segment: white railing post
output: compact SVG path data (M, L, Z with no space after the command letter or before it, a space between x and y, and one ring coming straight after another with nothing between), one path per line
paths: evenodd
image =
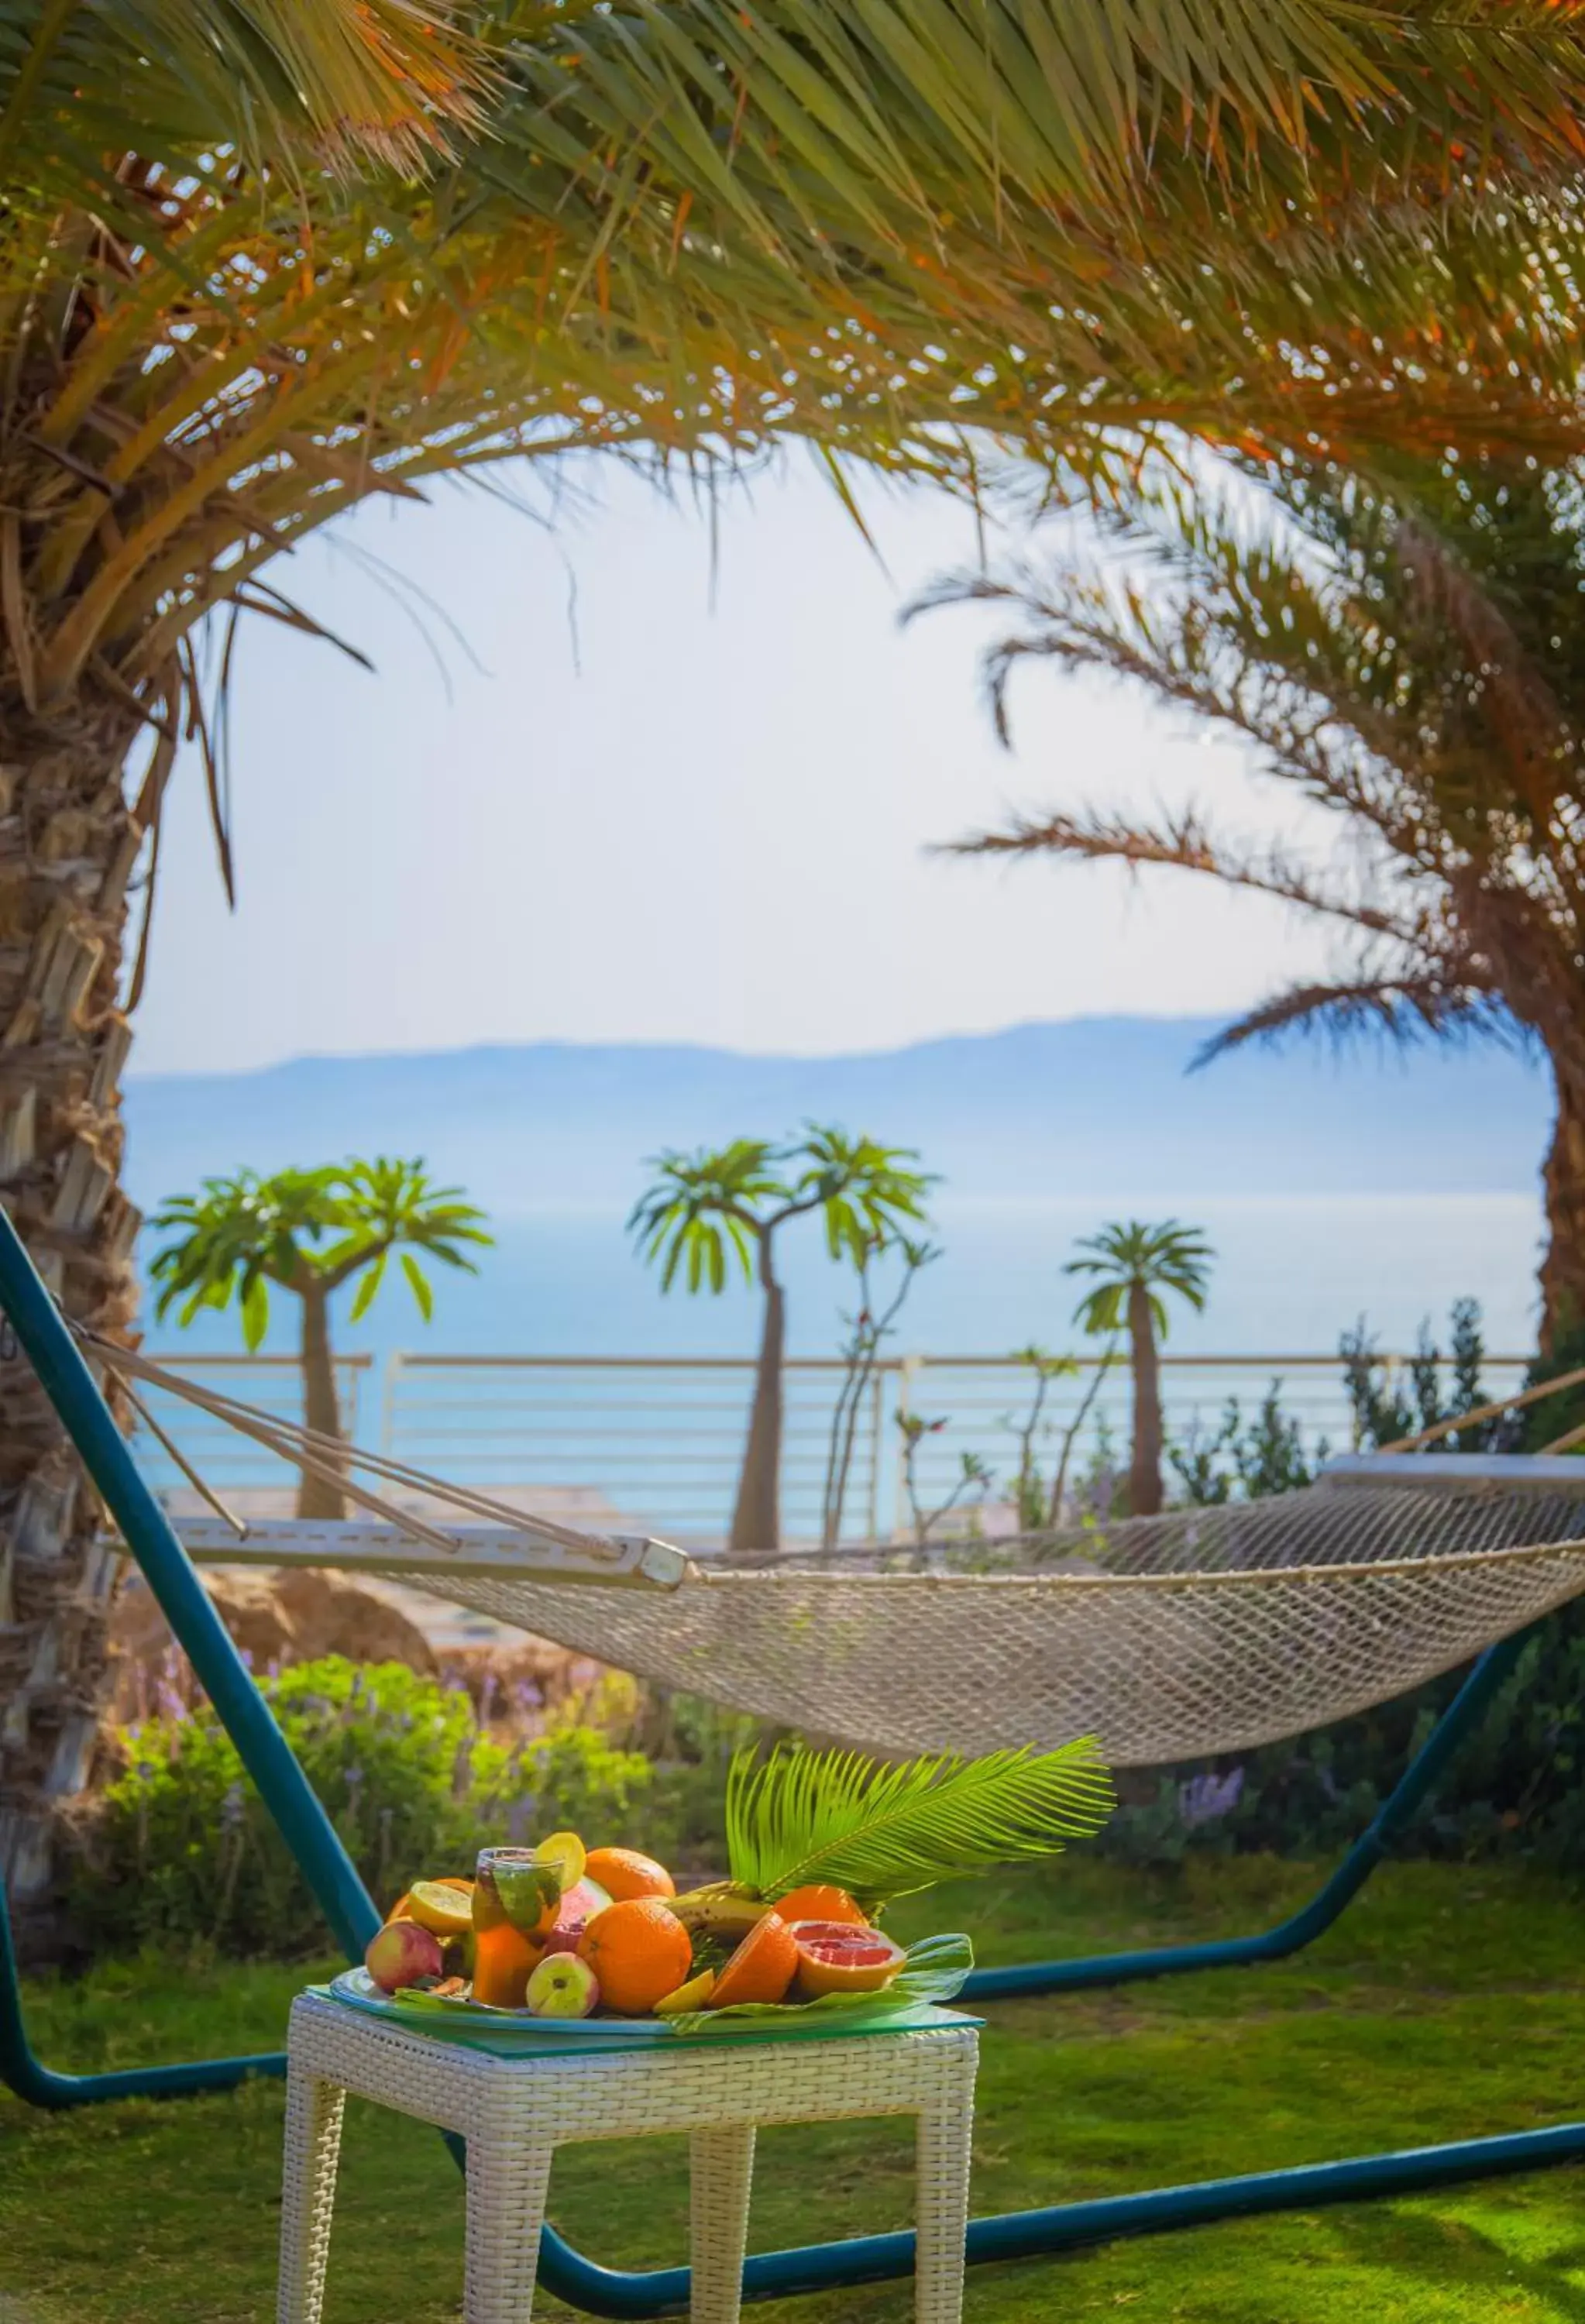
M401 1351L392 1351L386 1357L382 1371L380 1450L387 1459L395 1459L396 1397L402 1367L405 1360Z
M362 1384L370 1360L350 1354L338 1360L342 1425L344 1435L349 1443L357 1443L363 1415Z

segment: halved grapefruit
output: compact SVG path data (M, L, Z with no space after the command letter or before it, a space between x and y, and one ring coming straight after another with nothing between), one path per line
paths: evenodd
M902 1948L874 1928L836 1921L807 1920L794 1923L790 1932L797 1950L796 1988L802 1999L816 1999L826 1994L878 1991L889 1984L902 1968L906 1957Z

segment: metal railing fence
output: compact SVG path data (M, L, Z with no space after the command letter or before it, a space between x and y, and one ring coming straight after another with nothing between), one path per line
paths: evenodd
M585 1521L702 1544L725 1536L753 1388L751 1359L724 1357L443 1355L399 1351L377 1365L367 1354L338 1359L338 1381L348 1433L421 1469ZM907 1531L911 1524L901 1414L926 1423L914 1460L913 1492L927 1511L947 1499L969 1454L991 1474L991 1500L1009 1499L1037 1379L1027 1360L986 1356L924 1354L888 1358L877 1367L855 1409L843 1528L846 1539ZM1163 1404L1169 1439L1181 1444L1208 1442L1235 1401L1246 1425L1275 1383L1309 1451L1350 1449L1351 1417L1338 1356L1312 1353L1175 1355L1162 1357ZM795 1358L786 1367L783 1464L783 1531L788 1539L817 1539L843 1366L837 1360ZM1116 1358L1097 1386L1092 1355L1048 1385L1030 1456L1047 1481L1087 1397L1091 1400L1069 1456L1073 1480L1127 1454L1132 1395L1127 1364ZM204 1476L257 1508L290 1494L296 1473L218 1422L164 1397L159 1417ZM235 1397L294 1417L301 1412L296 1366L290 1358L166 1357ZM1483 1372L1492 1394L1517 1386L1529 1357L1490 1356ZM187 1489L158 1443L145 1440L142 1454L161 1490ZM1379 1357L1389 1382L1406 1380L1410 1357L1397 1351Z

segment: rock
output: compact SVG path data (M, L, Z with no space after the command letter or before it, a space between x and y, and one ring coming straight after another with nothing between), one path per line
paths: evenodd
M603 1665L551 1642L526 1634L510 1648L493 1645L453 1649L445 1658L445 1670L465 1684L483 1724L519 1732L538 1729L546 1711L586 1691L601 1675Z
M338 1573L322 1569L280 1569L271 1580L274 1602L292 1635L291 1660L301 1661L335 1654L360 1663L401 1662L426 1676L438 1675L438 1665L433 1650L419 1627L384 1598Z
M258 1674L334 1654L362 1664L396 1661L428 1677L442 1677L465 1687L482 1724L502 1741L539 1732L548 1714L586 1692L603 1676L603 1665L528 1633L439 1650L404 1608L425 1609L414 1593L392 1593L332 1571L305 1568L261 1570L206 1567L199 1577L234 1640ZM140 1574L132 1573L115 1603L111 1643L115 1672L110 1715L120 1724L147 1717L159 1708L161 1685L173 1685L188 1702L197 1693L183 1658L175 1655L166 1620Z
M206 1572L201 1578L237 1648L249 1657L255 1671L263 1674L273 1664L299 1658L295 1627L277 1600L272 1576L258 1572Z
M406 1616L378 1595L339 1574L314 1570L284 1570L271 1573L209 1568L200 1577L228 1632L257 1672L334 1654L359 1662L401 1661L427 1676L438 1675L438 1659L423 1634ZM173 1667L173 1642L163 1615L142 1577L134 1574L116 1599L112 1619L111 1647L115 1668L111 1712L119 1723L145 1716L156 1706L158 1686ZM183 1694L190 1694L184 1668L176 1683Z

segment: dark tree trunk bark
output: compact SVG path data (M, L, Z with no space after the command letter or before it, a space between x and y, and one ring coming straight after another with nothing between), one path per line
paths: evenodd
M119 1187L124 1151L119 1086L131 1031L118 1004L129 881L141 838L123 793L123 764L138 729L136 718L115 701L81 702L47 724L22 709L14 670L0 669L0 1197L68 1319L110 1336L127 1336L136 1305L131 1252L140 1219ZM46 1958L58 1947L60 1812L89 1778L106 1690L109 1606L121 1560L104 1542L96 1502L69 1443L24 1357L0 1350L0 1859L21 1946L28 1958Z
M324 1290L313 1286L302 1291L301 1350L300 1353L306 1426L320 1434L341 1439L342 1428L329 1331L329 1298ZM296 1514L303 1518L341 1520L348 1513L345 1498L331 1481L306 1472L300 1474Z
M1551 1357L1562 1343L1585 1332L1585 1084L1556 1072L1556 1117L1544 1175L1544 1200L1548 1240L1539 1274L1541 1298L1539 1345L1543 1357Z
M760 1241L760 1274L766 1302L748 1436L728 1545L733 1553L779 1546L779 1471L782 1424L782 1371L785 1333L785 1295L773 1272L768 1241Z
M1129 1291L1128 1314L1133 1380L1133 1427L1129 1511L1136 1517L1158 1514L1163 1505L1162 1463L1163 1435L1158 1357L1148 1294L1137 1283Z

